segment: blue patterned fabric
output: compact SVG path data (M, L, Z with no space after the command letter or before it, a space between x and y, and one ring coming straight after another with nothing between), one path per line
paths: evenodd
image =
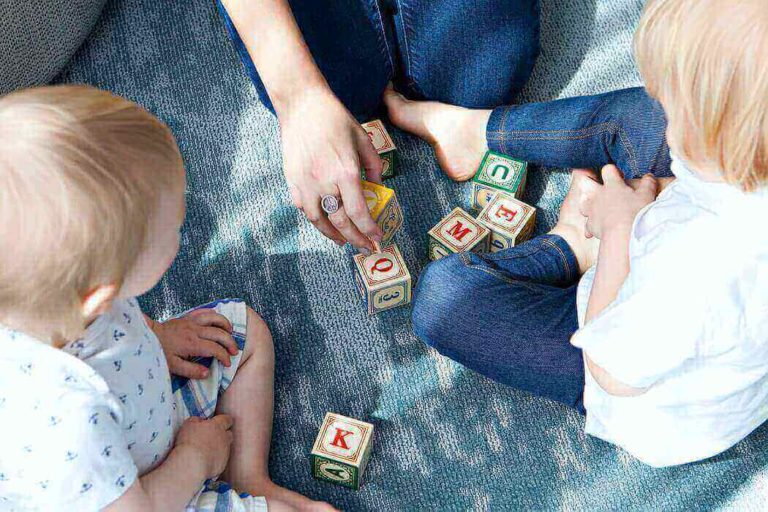
M178 138L189 172L188 213L181 254L166 278L142 302L156 316L165 317L221 296L243 296L270 323L276 346L276 410L271 469L274 481L347 510L616 510L762 509L768 481L768 430L765 426L725 455L699 464L663 470L649 469L606 443L583 435L583 418L565 407L497 385L439 356L413 337L408 307L369 318L356 294L348 254L320 236L289 204L289 195L282 179L278 124L260 103L241 66L211 0L161 2L146 0L111 0L96 30L59 81L92 83L138 101L167 121ZM538 100L605 91L639 84L630 54L631 34L643 3L639 0L543 0L542 53L524 99ZM469 190L442 177L428 145L394 131L405 173L392 181L404 211L405 225L397 240L412 273L417 277L426 262L426 232L454 206L466 204ZM373 451L361 491L355 492L311 479L308 454L326 410L373 422L376 426ZM533 169L525 200L540 207L539 232L552 224L569 177L564 171Z

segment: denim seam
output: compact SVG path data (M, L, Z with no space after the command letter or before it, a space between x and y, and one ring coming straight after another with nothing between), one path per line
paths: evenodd
M567 256L560 246L555 243L548 240L543 242L549 245L555 249L560 256L563 264L566 270L566 281L571 282L574 278L574 270L569 261L568 260Z
M384 48L386 53L390 68L389 70L390 74L394 73L394 63L392 60L392 55L387 38L386 31L383 22L383 15L379 4L379 0L372 0L376 8L378 15L379 20L379 25L381 29L381 38L384 43Z
M486 136L495 142L501 143L502 151L506 153L506 140L578 140L607 133L615 133L619 138L620 143L630 157L632 169L630 169L634 177L639 172L637 162L636 156L623 128L614 122L606 122L593 126L577 130L538 130L516 131L510 133L506 133L502 131L489 131ZM505 119L509 109L505 109L503 120ZM537 135L537 137L532 137L529 135ZM562 134L574 134L569 136Z
M521 279L511 277L505 274L490 268L480 265L475 265L468 260L468 253L460 253L460 258L462 262L467 268L477 270L510 284L519 285L532 291L538 292L540 291L534 283L529 283Z
M403 34L403 38L405 47L405 53L407 64L407 70L406 72L407 76L411 77L413 76L412 71L411 54L407 31L408 31L406 20L407 14L400 0L396 0L400 14L401 18L401 25Z

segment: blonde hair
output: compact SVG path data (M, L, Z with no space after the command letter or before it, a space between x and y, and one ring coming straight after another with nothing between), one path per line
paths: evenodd
M80 334L84 326L81 310L82 299L99 285L121 284L145 246L150 219L158 207L160 194L177 184L183 184L183 165L177 145L168 127L135 103L89 86L59 86L30 89L0 98L0 260L0 322L34 323L34 333L57 338L72 339Z
M635 51L638 65L649 93L662 103L668 118L668 140L673 152L693 165L720 170L726 181L748 191L764 186L768 181L768 67L765 60L768 53L768 4L763 0L651 0L646 7L635 37Z

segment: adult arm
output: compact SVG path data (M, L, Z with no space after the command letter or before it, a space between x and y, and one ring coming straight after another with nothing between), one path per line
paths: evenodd
M383 234L371 217L365 202L360 181L360 169L365 167L368 180L380 182L382 164L366 133L335 95L315 63L286 0L221 0L251 57L274 106L281 127L284 171L294 204L303 211L317 229L340 245L348 241L359 249L372 250L371 238L379 242ZM343 209L328 218L321 209L320 198L327 194L342 197Z

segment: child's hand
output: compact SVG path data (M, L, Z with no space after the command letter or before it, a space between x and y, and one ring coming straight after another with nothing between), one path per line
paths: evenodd
M656 199L658 192L658 182L652 175L648 174L631 186L626 183L623 176L616 166L608 165L602 168L603 185L598 187L594 193L584 199L581 205L581 212L587 219L587 233L601 239L607 230L617 227L631 228L634 219L638 212Z
M215 478L224 472L229 459L233 435L231 429L233 425L233 419L230 415L219 414L210 419L195 417L188 418L182 425L175 440L175 448L188 448L193 450L198 454L205 470L205 478Z
M211 309L199 309L191 312L183 317L162 322L152 322L151 327L159 339L166 356L171 373L193 379L207 378L208 370L205 366L187 360L193 357L214 357L226 366L230 366L230 357L238 353L238 347L231 334L233 328L227 318Z

